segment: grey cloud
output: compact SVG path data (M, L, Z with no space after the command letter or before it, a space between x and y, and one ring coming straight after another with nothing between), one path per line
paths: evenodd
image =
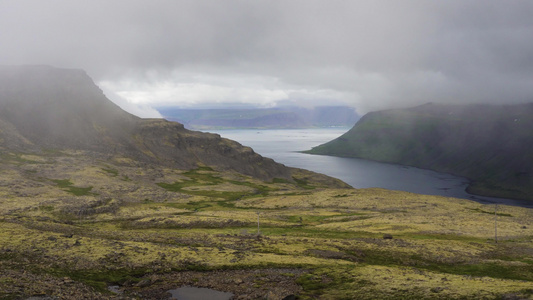
M314 102L326 92L337 99L324 99L349 103L361 112L431 102L520 102L533 101L533 39L533 1L461 1L457 0L415 1L364 0L360 1L311 0L307 1L202 1L130 0L126 1L0 0L0 64L48 64L60 67L83 68L97 81L106 81L111 88L114 81L145 82L172 81L194 83L195 77L227 78L221 86L216 86L217 79L210 80L216 88L229 88L228 82L235 85L235 90L248 92L243 97L253 97L249 90L271 90L296 95L294 99L277 99L281 101L305 101L301 95L316 95ZM217 102L216 95L204 95L203 100ZM260 85L248 78L269 78ZM197 84L206 84L200 78Z

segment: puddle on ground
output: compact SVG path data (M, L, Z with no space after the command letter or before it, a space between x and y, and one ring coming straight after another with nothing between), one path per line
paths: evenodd
M212 289L204 288L200 288L185 286L180 288L167 291L173 296L171 297L181 300L203 300L207 299L214 300L228 300L234 297L232 293L217 291Z
M116 285L112 286L108 286L108 290L113 293L118 294L122 294L122 291L120 290L120 286Z

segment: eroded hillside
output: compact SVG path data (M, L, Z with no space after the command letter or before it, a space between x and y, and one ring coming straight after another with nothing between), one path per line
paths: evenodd
M89 151L110 156L121 155L149 164L163 166L170 166L181 169L191 169L206 165L221 171L232 170L261 179L270 180L277 178L292 180L291 169L255 153L251 148L243 146L236 142L224 139L217 135L187 130L181 124L160 119L141 119L124 111L107 99L86 73L80 70L59 69L45 66L0 66L0 149L40 153L44 151L67 149Z

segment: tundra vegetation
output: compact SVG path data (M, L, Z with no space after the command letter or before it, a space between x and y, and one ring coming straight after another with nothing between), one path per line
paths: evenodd
M295 171L293 180L278 179L267 182L230 171L221 172L206 166L186 171L143 164L126 157L105 157L84 152L63 150L35 153L5 152L0 157L0 299L17 299L34 296L48 296L63 299L163 299L171 297L166 291L185 285L213 288L233 293L236 299L280 299L291 294L304 299L533 299L533 209L499 205L495 216L495 207L465 200L377 189L332 188ZM495 219L499 241L495 244Z

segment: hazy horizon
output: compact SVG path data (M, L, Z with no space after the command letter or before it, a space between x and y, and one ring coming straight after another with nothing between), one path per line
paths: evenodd
M3 0L0 5L0 64L41 64L64 68L84 69L116 104L137 115L147 117L161 116L154 108L160 106L199 107L218 106L277 107L287 103L298 106L345 105L355 108L360 115L370 111L419 105L428 102L443 103L520 103L533 101L533 42L530 37L533 27L533 1L519 1L376 1L247 1L233 0L220 2L206 1L107 1L99 0L87 2L69 1Z

